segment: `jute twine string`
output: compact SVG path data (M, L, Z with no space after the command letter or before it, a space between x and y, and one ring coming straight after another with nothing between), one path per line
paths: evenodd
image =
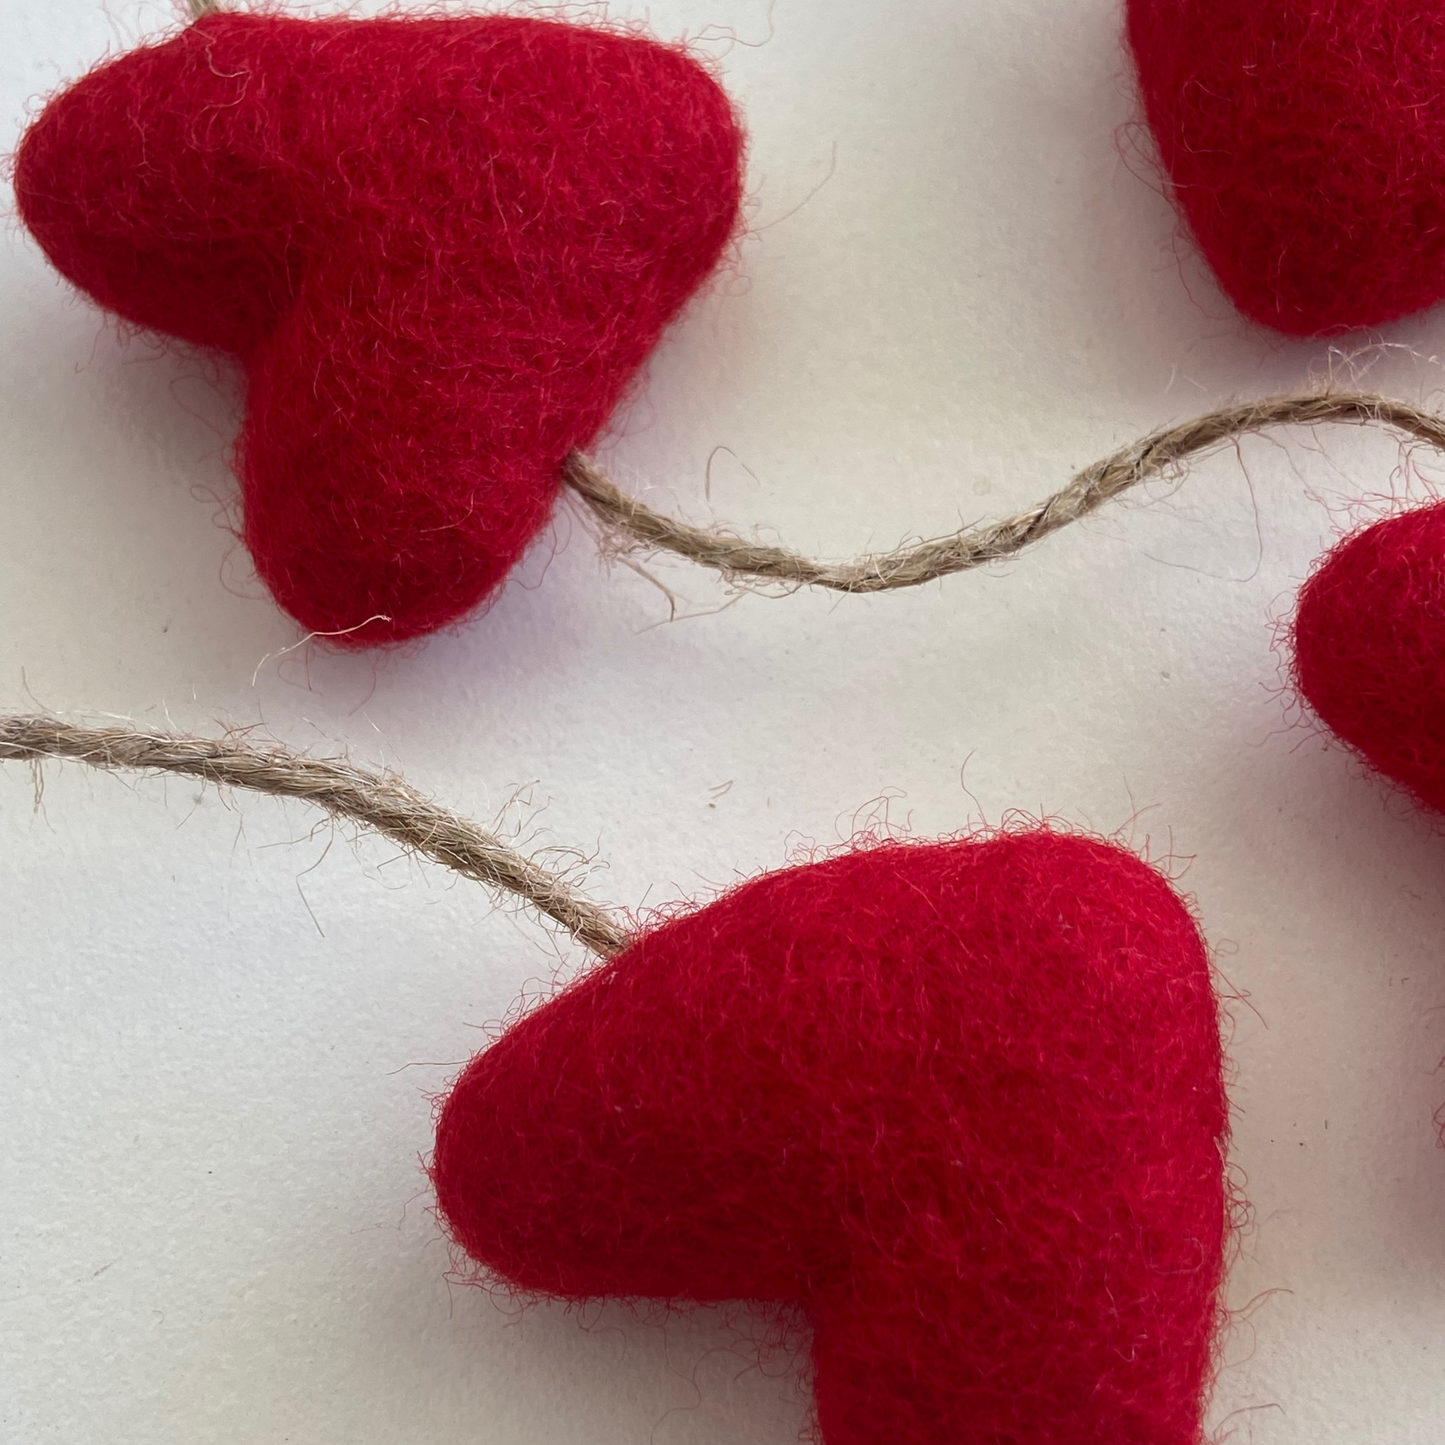
M578 942L601 957L616 953L629 942L627 932L603 908L573 892L559 876L537 864L473 822L429 800L393 773L360 768L344 760L314 758L279 747L257 747L235 741L141 731L126 727L85 727L42 716L0 716L0 760L40 761L66 758L104 769L174 773L225 786L296 799L318 806L333 816L349 819L488 887L514 894L567 930Z
M1445 417L1377 393L1328 392L1280 396L1232 405L1155 432L1086 467L1058 492L1014 516L886 552L835 563L813 560L778 546L754 541L721 527L698 527L655 512L620 489L584 454L573 451L564 465L564 479L606 527L634 548L670 552L723 573L728 579L820 587L848 593L871 593L913 586L1015 556L1026 547L1079 520L1139 483L1170 472L1188 457L1238 437L1285 425L1311 426L1326 422L1386 426L1445 451Z

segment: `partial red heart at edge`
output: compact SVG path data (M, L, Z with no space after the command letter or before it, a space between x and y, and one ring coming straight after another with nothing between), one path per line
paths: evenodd
M80 288L126 320L241 357L250 382L239 456L246 543L275 598L306 627L353 647L417 636L463 616L495 590L549 515L567 452L594 440L668 323L716 265L739 220L743 135L726 95L695 58L635 34L508 17L352 21L219 13L99 68L51 101L22 140L15 175L20 214L56 266Z
M1227 1236L1223 1153L1227 1129L1218 1012L1205 948L1192 917L1165 879L1130 853L1105 843L1039 828L972 841L875 847L764 876L641 935L626 950L523 1018L466 1068L441 1110L433 1171L440 1208L459 1246L516 1288L565 1297L655 1297L697 1302L744 1299L800 1311L813 1330L812 1367L818 1426L825 1445L1198 1445Z
M1293 628L1294 675L1297 688L1323 722L1379 771L1435 813L1445 813L1445 502L1436 502L1374 523L1340 541L1321 561L1301 591Z
M1445 0L1127 0L1128 33L1145 111L1177 205L1223 289L1246 316L1288 334L1307 335L1378 326L1445 300Z

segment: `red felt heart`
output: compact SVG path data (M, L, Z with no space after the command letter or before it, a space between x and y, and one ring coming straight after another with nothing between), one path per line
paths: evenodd
M742 135L725 94L688 54L637 35L508 17L353 21L219 13L98 69L50 102L21 143L15 177L21 215L58 269L125 319L241 356L250 381L239 459L247 544L278 601L307 627L355 645L414 637L462 616L495 589L549 514L565 455L597 434L666 325L718 261L739 213Z
M1118 847L1042 829L976 841L879 847L760 877L702 908L644 932L625 951L525 1017L466 1068L441 1111L433 1171L441 1210L461 1247L517 1287L568 1297L649 1296L695 1301L751 1299L801 1306L815 1331L812 1358L818 1424L828 1445L1197 1445L1227 1233L1222 1154L1227 1122L1216 1003L1205 949L1189 912L1160 875Z
M1295 683L1318 716L1371 765L1433 810L1445 812L1445 503L1436 503L1380 521L1345 539L1326 556L1301 591L1293 629Z
M1445 4L1442 0L1128 0L1128 31L1147 117L1184 218L1225 291L1247 317L1299 336L1376 325L1435 304L1445 296Z

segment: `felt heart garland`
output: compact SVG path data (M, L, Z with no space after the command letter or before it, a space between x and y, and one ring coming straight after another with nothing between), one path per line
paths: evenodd
M1445 299L1445 4L1442 0L1127 0L1127 30L1143 104L1176 205L1223 289L1245 316L1290 335L1306 335L1377 326Z
M126 320L240 356L248 377L246 416L238 451L247 546L276 599L306 627L353 646L413 638L466 614L492 593L551 512L563 459L596 436L670 320L715 267L739 220L743 135L727 98L709 73L685 52L632 33L503 16L361 20L210 13L174 37L101 66L48 104L21 142L14 177L21 218L71 282Z
M0 757L76 756L103 766L153 767L318 802L533 903L608 960L520 1022L465 1070L440 1112L433 1181L455 1240L517 1287L560 1295L761 1300L808 1319L819 1430L828 1445L936 1445L959 1439L1193 1445L1198 1440L1229 1227L1222 1158L1228 1132L1215 998L1197 925L1163 878L1123 850L1044 827L939 844L878 846L766 875L705 906L632 934L506 846L391 779L275 751L12 719L0 725ZM22 143L15 181L24 220L66 276L123 318L240 356L250 383L240 458L247 542L276 598L306 626L350 646L404 640L463 616L492 593L546 518L563 478L611 525L735 575L867 592L905 586L1011 554L1207 445L1281 421L1378 420L1441 444L1439 419L1378 397L1296 397L1229 408L1134 443L1018 518L832 568L722 531L685 527L624 498L582 456L666 326L715 265L738 220L742 135L726 97L691 58L634 35L512 18L360 21L217 15L97 70L50 105ZM1445 296L1445 215L1436 182L1445 136L1438 105L1445 6L1328 0L1127 0L1141 90L1179 206L1225 289L1253 319L1298 335L1381 323ZM1299 689L1332 728L1428 807L1445 807L1445 506L1381 522L1334 549L1303 591L1293 635Z
M464 615L494 591L547 516L563 479L629 544L673 551L740 580L821 586L848 592L891 591L1008 557L1195 452L1266 425L1323 420L1381 420L1441 444L1439 419L1365 393L1290 397L1230 407L1156 433L1085 469L1066 488L1012 518L895 551L827 565L720 528L697 528L658 515L614 487L578 451L601 427L663 328L712 268L738 220L742 134L725 96L708 74L682 52L630 34L507 17L354 21L208 13L177 36L104 65L53 100L23 138L16 164L19 212L59 269L103 305L132 321L240 355L251 381L239 454L246 543L278 600L308 628L350 648L413 637ZM1138 4L1130 22L1142 36L1153 12Z
M463 1072L440 1113L433 1171L439 1205L459 1245L514 1286L572 1297L616 1294L700 1301L745 1298L801 1311L813 1330L812 1369L820 1434L827 1445L951 1445L962 1438L1048 1445L1197 1445L1229 1229L1223 1154L1227 1132L1218 1013L1205 946L1191 913L1160 874L1120 847L1041 826L934 844L883 844L768 874L666 922L626 931L552 875L393 777L277 749L28 718L0 718L0 759L77 758L99 767L160 770L311 801L534 904L608 960L516 1024Z
M132 321L240 355L251 381L239 453L246 543L278 600L311 630L346 648L403 640L462 617L493 593L550 512L560 481L568 484L623 547L671 551L747 585L817 586L850 593L895 590L1008 558L1129 488L1224 440L1268 426L1326 420L1383 422L1445 446L1440 419L1396 401L1361 393L1308 394L1233 405L1149 435L1085 469L1060 491L1012 517L885 553L827 564L719 527L699 528L658 514L612 485L578 449L598 431L666 324L714 265L738 219L742 132L722 90L688 55L632 34L505 17L355 21L209 12L179 35L104 65L53 100L24 137L16 163L19 212L61 271L103 305Z

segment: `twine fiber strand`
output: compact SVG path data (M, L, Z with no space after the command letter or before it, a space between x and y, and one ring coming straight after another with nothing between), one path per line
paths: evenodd
M1233 439L1277 426L1337 423L1386 426L1445 451L1445 417L1371 392L1329 392L1280 396L1231 405L1153 433L1088 466L1055 494L1011 517L890 551L834 563L812 560L781 547L752 540L724 528L699 527L659 514L616 486L585 455L574 451L564 464L564 479L606 527L644 549L670 552L719 571L731 580L753 579L853 593L872 593L914 586L1005 559L1082 518L1139 483L1165 473L1189 457Z
M65 758L105 769L175 773L211 783L309 802L336 817L349 819L488 887L516 895L567 930L581 944L602 957L618 952L628 941L627 933L604 909L574 893L560 877L522 855L473 822L429 800L395 775L361 768L342 760L313 758L278 747L259 748L233 741L141 731L125 727L85 727L42 716L0 717L0 760L40 761Z

